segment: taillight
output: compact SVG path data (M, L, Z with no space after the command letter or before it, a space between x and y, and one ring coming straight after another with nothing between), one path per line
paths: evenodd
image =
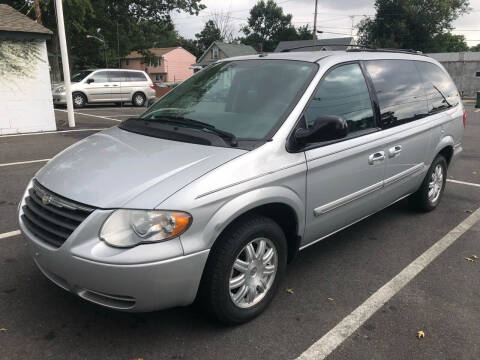
M152 89L155 89L155 85L152 84L148 86Z
M467 117L466 114L466 110L464 110L463 115L463 125L465 128L466 124Z

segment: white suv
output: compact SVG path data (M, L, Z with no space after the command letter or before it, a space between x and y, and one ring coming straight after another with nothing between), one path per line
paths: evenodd
M147 74L143 71L131 70L109 69L91 70L82 70L72 76L72 94L74 107L79 108L84 106L88 103L103 103L114 102L120 104L124 102L131 102L134 106L141 107L148 103L155 98L155 87ZM65 86L62 84L57 84L53 89L53 99L54 105L66 104Z

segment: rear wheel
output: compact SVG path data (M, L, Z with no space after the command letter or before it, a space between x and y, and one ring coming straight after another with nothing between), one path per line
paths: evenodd
M252 215L237 222L220 237L212 250L203 276L200 294L203 304L212 315L221 322L228 324L238 324L246 322L263 312L273 298L284 276L287 262L287 248L285 235L279 225L269 218L259 215Z
M416 208L422 211L427 212L434 210L438 205L444 192L447 175L447 162L444 156L438 155L433 161L419 190L413 194L411 199Z
M144 94L140 93L136 93L133 95L132 102L135 107L142 107L144 106L146 102L146 98Z
M85 106L87 102L86 96L82 94L77 92L78 93L73 93L72 96L73 104L75 108L81 108Z

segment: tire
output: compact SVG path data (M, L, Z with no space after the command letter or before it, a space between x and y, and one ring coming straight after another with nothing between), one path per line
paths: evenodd
M425 177L419 190L411 196L411 201L413 206L417 209L423 212L429 212L435 209L440 202L444 192L447 175L447 162L444 156L438 155L434 160Z
M144 94L138 92L134 94L132 98L132 102L135 107L142 107L144 106L146 102L146 98Z
M211 250L203 276L199 292L200 302L213 317L224 324L233 325L244 323L254 318L263 312L273 298L285 275L287 260L287 244L285 236L279 225L269 218L259 215L250 215L235 223L221 235ZM233 267L237 260L241 260L242 272ZM247 247L254 251L249 253L254 260L249 263ZM243 276L245 280L242 286L237 280ZM239 286L230 289L230 284ZM260 244L264 240L265 248ZM235 302L234 297L239 299Z
M73 106L76 108L82 108L86 105L87 101L87 100L84 94L77 92L75 93L73 93L72 96Z

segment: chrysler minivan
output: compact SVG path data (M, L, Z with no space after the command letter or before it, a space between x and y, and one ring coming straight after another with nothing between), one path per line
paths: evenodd
M155 99L156 93L155 88L150 78L144 71L134 70L110 69L100 69L96 70L83 70L76 73L71 77L72 87L72 94L73 106L77 108L81 108L88 104L109 103L113 102L119 104L127 102L132 104L137 107L142 107ZM53 99L54 105L66 105L66 93L64 84L57 84L52 87Z
M466 120L465 112L456 87L442 65L429 57L406 52L364 51L265 54L225 59L205 68L167 94L141 115L79 141L50 160L29 183L19 207L19 220L22 231L28 239L36 266L55 284L84 299L109 308L133 312L144 312L191 304L197 299L215 317L224 323L237 324L250 320L265 309L282 283L288 262L300 251L406 197L421 211L432 211L438 206L445 188L448 168L462 150L461 141Z

